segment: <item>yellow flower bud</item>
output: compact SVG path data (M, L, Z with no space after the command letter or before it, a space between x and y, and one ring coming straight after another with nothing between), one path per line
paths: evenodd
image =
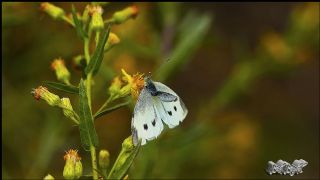
M132 140L132 136L130 136L124 140L122 144L122 149L125 151L133 149L134 147Z
M61 19L65 14L64 10L63 9L52 4L48 2L43 2L45 3L41 3L41 9L47 13L48 14L55 19Z
M55 60L51 63L51 67L55 72L58 80L63 82L67 84L70 84L70 73L66 67L63 60L60 58L56 59L53 59Z
M32 90L32 92L31 92L34 96L34 98L38 100L41 99L45 100L50 106L58 106L61 102L61 101L58 95L56 95L48 91L46 87L40 86L37 88Z
M113 22L117 24L120 24L126 21L131 18L135 18L138 14L138 10L137 6L132 6L128 7L120 11L114 13L112 17Z
M83 55L79 55L75 57L74 56L72 63L74 69L75 67L75 69L80 71L84 69L86 65L86 61L84 56Z
M121 88L120 93L120 97L123 97L129 95L131 91L131 84L129 84L125 85L125 86Z
M104 22L102 17L103 11L102 7L100 6L90 6L89 9L89 11L91 15L92 16L90 25L93 31L94 30L99 31L103 29L104 27Z
M81 161L77 161L75 164L75 178L78 179L82 176L83 170L82 164Z
M115 45L119 43L120 41L119 37L115 34L111 32L110 32L109 36L104 48L104 51L108 51L110 49Z
M99 165L102 170L106 170L109 166L110 162L110 155L108 151L106 150L101 150L99 153Z
M69 160L67 160L65 165L64 168L63 173L63 177L66 179L74 179L75 177L75 164Z
M48 174L49 175L45 176L43 180L54 180L54 177L52 175Z
M60 107L62 108L63 112L63 113L66 117L71 119L75 121L77 121L77 120L73 111L72 104L71 106L70 99L68 98L62 98L61 101Z
M79 179L82 175L83 170L80 156L78 155L77 150L74 150L72 149L68 151L64 157L64 159L66 162L65 167L64 165L63 176L66 179Z
M122 83L119 77L115 77L113 80L113 81L110 87L109 86L109 91L111 96L115 95L120 94L120 90L121 90Z

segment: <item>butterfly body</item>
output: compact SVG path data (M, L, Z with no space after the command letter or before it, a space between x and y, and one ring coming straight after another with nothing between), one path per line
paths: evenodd
M148 76L145 80L145 86L141 91L136 104L133 115L131 127L134 146L138 144L139 139L141 139L141 144L144 145L148 141L155 139L159 136L163 129L163 125L162 121L170 127L168 128L173 128L183 121L186 116L188 111L184 104L180 98L175 92L165 85L159 82L153 82Z

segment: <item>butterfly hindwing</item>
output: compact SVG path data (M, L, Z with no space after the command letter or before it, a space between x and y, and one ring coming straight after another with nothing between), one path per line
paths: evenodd
M173 128L178 125L184 120L188 112L184 104L180 98L175 92L165 85L159 82L153 82L158 92L165 92L163 93L158 93L157 98L156 102L155 100L155 105L158 111L159 111L160 117L169 127L169 128Z
M143 88L138 98L136 105L134 109L134 113L132 119L132 127L133 141L136 146L138 139L142 139L142 145L144 145L145 144L147 140L151 140L159 136L159 135L163 129L163 125L160 118L160 115L154 103L154 97L152 97L150 93L145 89L147 88Z

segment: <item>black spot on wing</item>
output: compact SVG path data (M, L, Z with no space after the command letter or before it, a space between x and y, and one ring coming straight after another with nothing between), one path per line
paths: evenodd
M172 116L172 112L170 111L168 111L168 113L171 117Z
M174 110L177 111L176 105L175 107L174 105Z
M144 129L147 130L148 128L147 124L144 124Z
M152 122L152 125L155 126L156 124L155 118Z

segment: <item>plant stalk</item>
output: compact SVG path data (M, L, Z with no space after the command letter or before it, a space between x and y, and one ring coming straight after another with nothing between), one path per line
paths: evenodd
M105 102L99 109L96 113L96 114L102 111L114 98L114 96L110 96Z
M92 163L92 168L93 178L94 180L98 180L98 177L97 168L98 170L97 166L96 151L94 146L92 145L91 144L90 148Z
M92 170L93 178L94 180L98 180L97 166L96 151L95 147L92 145L91 144L90 149L92 164ZM84 38L84 53L87 65L88 63L89 65L90 59L89 45L90 41L91 31L89 28L88 38ZM86 88L88 100L88 103L92 114L91 103L91 85L92 73L90 73L87 75L86 82Z

